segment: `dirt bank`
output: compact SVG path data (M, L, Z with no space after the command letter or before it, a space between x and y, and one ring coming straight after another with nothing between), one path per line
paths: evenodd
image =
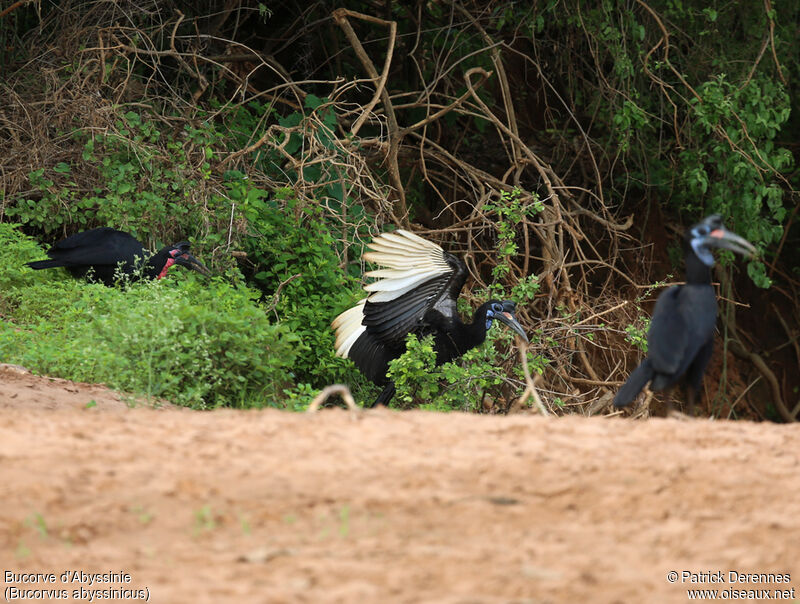
M0 571L56 573L56 584L23 584L19 576L4 577L3 589L94 589L149 589L152 602L655 602L687 602L687 588L792 589L800 600L800 426L704 421L508 417L378 411L353 416L341 410L302 415L270 411L194 413L183 410L130 409L105 388L0 371L0 457L2 461L0 528ZM128 573L130 582L112 575L113 584L60 583L63 571ZM729 571L790 574L789 584L729 583ZM722 572L723 584L669 583L667 575L671 571Z

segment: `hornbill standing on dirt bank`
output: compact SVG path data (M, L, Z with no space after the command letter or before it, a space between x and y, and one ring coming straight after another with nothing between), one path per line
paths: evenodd
M437 365L451 361L484 341L488 330L496 318L510 327L527 342L527 337L515 317L515 304L510 301L489 300L475 311L472 323L464 324L457 313L456 302L467 276L467 269L462 260L446 252L439 246L405 230L398 230L393 233L385 233L375 238L368 246L372 251L364 254L363 259L386 268L367 272L365 276L381 278L363 287L369 296L338 316L331 324L336 333L336 355L350 358L367 378L384 388L373 404L388 404L395 392L395 385L386 375L390 361L400 356L405 350L407 334L414 333L420 338L433 334Z
M699 394L704 373L712 353L717 310L716 297L711 282L711 268L714 263L712 248L724 248L746 256L754 254L756 249L747 241L724 227L720 216L715 214L694 225L684 235L684 245L687 283L669 288L658 297L649 328L647 356L631 374L614 398L614 407L624 407L630 404L649 381L650 389L656 391L671 388L684 376L687 385L688 413L693 416L695 400Z
M121 275L128 275L131 280L163 278L172 264L181 265L206 275L210 274L209 270L189 253L189 243L184 241L163 248L153 255L145 251L143 245L130 234L107 227L102 227L72 235L54 244L47 253L50 259L26 263L30 267L37 270L58 267L66 267L75 278L87 277L112 287Z

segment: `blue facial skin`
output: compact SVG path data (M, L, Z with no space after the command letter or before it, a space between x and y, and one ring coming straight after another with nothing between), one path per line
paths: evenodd
M692 236L691 245L695 253L703 263L710 267L714 266L714 257L710 250L706 247L702 246L702 238L706 236L710 233L710 228L706 225L701 225L691 231Z
M490 329L492 325L492 320L495 313L499 313L504 312L504 308L502 304L498 303L494 303L486 312L486 330Z

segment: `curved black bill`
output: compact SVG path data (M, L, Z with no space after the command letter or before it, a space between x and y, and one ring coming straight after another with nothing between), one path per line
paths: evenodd
M756 248L747 240L723 227L715 229L705 237L703 242L706 246L710 246L727 249L747 257L753 257L756 253Z
M204 275L209 276L211 275L211 271L197 259L188 252L185 252L175 258L175 263L195 271L199 272Z
M524 330L513 315L507 309L506 311L494 314L494 318L502 322L508 326L527 343L529 342Z

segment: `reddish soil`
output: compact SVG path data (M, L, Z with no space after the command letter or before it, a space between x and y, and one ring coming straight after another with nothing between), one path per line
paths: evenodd
M51 589L78 589L149 589L150 601L170 603L419 602L471 603L542 602L686 602L688 588L767 590L800 599L800 425L697 420L510 417L377 410L358 414L335 410L303 415L274 411L193 412L175 409L131 408L103 387L37 377L0 367L0 569L3 589ZM63 571L128 573L130 583L61 583ZM756 573L789 574L788 583L730 583L729 571ZM715 573L724 583L668 582L672 572ZM55 573L55 584L27 584L5 571Z

